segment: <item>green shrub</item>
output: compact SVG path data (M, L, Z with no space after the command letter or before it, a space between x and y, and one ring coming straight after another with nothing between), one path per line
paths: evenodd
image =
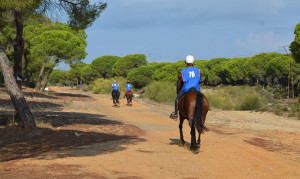
M234 105L233 105L227 95L227 97L221 95L208 93L204 95L207 97L207 98L209 102L209 105L212 107L221 109L226 110L232 110L234 109Z
M282 116L283 116L283 111L278 108L274 109L274 111L275 115Z
M260 111L264 111L262 112L269 111L269 106L268 105L264 105L260 107L259 110Z
M127 77L127 76L132 69L137 68L139 67L147 64L146 56L143 54L130 54L132 55L128 55L119 59L113 64L112 71L115 76L120 76Z
M113 66L120 58L121 57L115 56L106 55L106 56L99 57L93 60L91 64L91 71L90 73L94 76L98 78L102 77L105 78L109 78L113 76L113 74L112 70Z
M241 110L254 110L258 109L262 107L262 101L258 96L257 94L249 94L247 95L242 99L240 107Z
M153 69L152 67L146 66L141 66L141 67L134 69L131 71L129 73L127 77L131 82L134 87L137 88L141 88L145 86L151 82L152 81Z
M273 111L276 115L283 116L284 112L288 111L288 108L287 107L283 105L278 104L273 107L274 108Z
M145 90L143 97L145 97L158 102L169 103L173 103L177 95L176 94L176 87L173 83L169 82L154 81L148 85Z
M122 94L123 93L126 91L126 86L127 80L125 78L119 77L115 77L117 78L113 78L107 79L99 78L95 80L88 86L88 90L91 91L96 94L111 94L112 90L112 85L114 80L117 80L117 82L119 85L119 90Z
M295 103L292 109L292 112L295 113L300 113L300 103L296 103L296 105Z
M282 94L280 92L276 92L274 95L275 98L277 99L281 99L282 98Z
M172 82L174 86L176 84L178 77L177 79L177 74L179 74L183 67L184 69L184 65L174 64L171 63L171 64L166 65L161 68L157 69L154 73L152 78L154 79L152 80L161 81Z

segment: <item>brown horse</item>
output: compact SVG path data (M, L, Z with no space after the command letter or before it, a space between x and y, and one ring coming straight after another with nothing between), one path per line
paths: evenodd
M204 124L209 107L209 104L207 99L204 94L201 93L196 91L195 89L192 89L180 99L178 103L179 112L180 120L179 128L180 132L180 144L184 146L185 142L183 138L182 126L185 119L187 119L191 128L191 144L190 148L193 153L198 153L199 151L201 139L200 140L200 135L206 131L208 131L208 130L204 125ZM183 83L180 75L178 75L177 88L177 95L183 86ZM195 126L199 134L198 139L196 144L196 139Z
M132 106L132 101L133 95L132 91L128 91L126 95L127 103L127 105Z

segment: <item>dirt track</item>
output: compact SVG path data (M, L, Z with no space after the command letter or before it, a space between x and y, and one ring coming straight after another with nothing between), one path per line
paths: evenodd
M190 129L186 121L183 129L186 143L184 147L179 146L179 136L178 123L168 118L169 114L172 110L170 106L144 101L139 102L133 101L133 107L125 106L125 100L121 100L121 108L113 108L110 97L106 95L96 95L68 88L52 88L56 93L50 97L45 96L31 97L27 94L27 99L34 109L34 114L37 119L48 121L47 125L43 123L38 124L39 128L33 132L24 134L21 130L19 135L26 136L23 141L8 139L9 135L5 135L9 142L0 139L0 177L7 178L205 178L300 178L300 121L293 120L267 113L262 113L243 111L236 112L215 110L209 111L206 126L211 130L202 136L202 142L200 153L195 155L189 151L190 139ZM0 102L6 106L10 105L7 96ZM2 107L2 111L8 112L10 107ZM74 131L83 134L78 137L74 136ZM51 110L46 106L51 105ZM3 129L0 135L4 134Z

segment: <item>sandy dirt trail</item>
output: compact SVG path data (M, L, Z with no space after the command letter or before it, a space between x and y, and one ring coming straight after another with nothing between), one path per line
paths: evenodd
M293 120L267 113L261 113L245 111L230 111L212 110L208 112L206 126L211 130L202 136L202 142L199 154L194 154L189 150L190 140L190 129L186 120L183 129L186 143L183 147L179 147L179 134L178 123L168 118L169 114L172 110L171 106L158 104L147 101L133 101L133 107L125 106L125 99L121 99L121 107L117 108L112 107L112 101L108 95L97 95L68 88L51 88L58 93L65 94L83 94L92 98L94 100L77 100L71 97L67 99L63 112L86 114L81 116L79 120L85 120L91 115L102 115L105 120L116 121L115 124L97 125L77 123L56 127L57 131L67 129L82 132L82 136L75 137L75 142L84 139L85 135L88 136L88 132L100 132L106 134L116 134L121 137L116 140L105 140L101 142L92 142L88 145L73 147L63 147L58 150L54 150L32 157L0 162L0 177L7 178L127 178L300 178L300 121Z

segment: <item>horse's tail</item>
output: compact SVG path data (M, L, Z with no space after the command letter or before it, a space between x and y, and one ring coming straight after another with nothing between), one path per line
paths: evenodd
M203 108L203 94L199 92L198 94L197 92L196 99L196 104L194 114L194 119L196 126L198 126L201 131L198 131L202 133L209 130L204 126L204 123L202 119L202 115L203 111L202 106Z

